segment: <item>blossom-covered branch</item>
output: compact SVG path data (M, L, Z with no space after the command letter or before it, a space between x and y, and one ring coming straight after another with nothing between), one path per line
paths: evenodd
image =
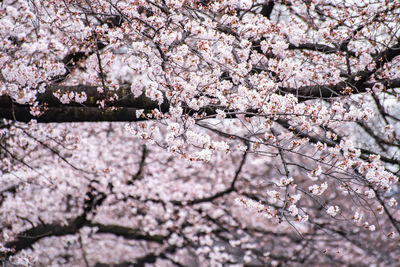
M180 1L176 0L77 0L25 1L3 0L0 5L0 262L7 265L36 266L186 266L279 266L284 265L305 266L398 266L400 179L400 5L398 1L372 0L217 0Z

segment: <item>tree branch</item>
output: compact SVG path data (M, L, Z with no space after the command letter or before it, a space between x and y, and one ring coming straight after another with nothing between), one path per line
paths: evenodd
M142 240L146 241L159 243L162 244L165 239L169 237L168 236L144 234L140 233L139 229L130 228L116 225L106 225L97 223L93 224L94 223L89 223L85 226L94 227L98 229L96 233L107 233L122 237L126 239Z
M125 84L118 90L112 92L118 95L118 100L109 103L109 108L101 109L98 104L104 100L104 95L97 93L97 86L90 86L80 85L78 86L51 86L46 89L45 93L39 95L37 99L41 105L45 104L47 109L44 114L38 117L31 115L30 110L31 106L27 104L18 104L13 102L12 98L6 95L0 96L0 118L24 122L28 122L33 119L40 123L84 122L107 121L140 121L144 118L136 118L136 112L139 108L148 111L159 109L163 114L169 111L169 102L165 96L161 107L157 102L150 99L143 94L136 99ZM350 78L346 80L333 85L325 85L305 86L297 88L279 88L278 92L282 94L290 93L296 95L300 101L315 98L330 98L343 96L343 92L348 88L353 88L353 94L366 93L367 89L372 87L374 83L367 82L365 77L370 76L373 72L360 71ZM82 104L74 102L67 104L63 104L52 94L58 91L62 94L70 92L80 93L85 92L87 96L87 100ZM377 58L377 62L388 61L394 58L395 52L400 55L400 47L397 50L392 47L386 52L382 52ZM400 87L400 78L387 81L382 81L387 88L395 88ZM210 106L202 110L208 115L216 114L215 107ZM363 76L363 82L355 81L354 77ZM188 108L184 109L188 114L198 112Z
M13 255L22 250L30 247L36 242L46 237L53 236L62 236L77 233L80 228L84 226L86 220L84 214L68 221L70 222L66 225L56 223L50 224L45 224L39 225L27 230L22 233L18 235L16 239L5 244L5 247L13 249L13 251L8 253L8 257L9 256Z
M76 234L83 226L93 227L98 228L97 233L108 233L128 239L142 240L151 242L162 243L169 236L154 235L144 234L140 233L139 229L130 228L116 225L107 225L88 222L84 214L82 215L70 220L67 225L59 224L61 223L43 224L39 225L25 231L18 235L16 239L5 244L5 248L10 248L13 250L7 254L9 256L14 255L22 250L30 247L38 241L46 237L57 236L62 236Z

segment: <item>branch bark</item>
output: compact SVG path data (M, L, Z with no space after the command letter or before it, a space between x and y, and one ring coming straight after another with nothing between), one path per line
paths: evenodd
M42 106L45 103L47 110L40 117L34 116L30 113L31 106L27 104L19 104L14 102L12 98L6 95L0 96L0 118L24 122L28 122L33 119L40 123L84 122L107 121L139 121L144 119L136 116L136 110L141 109L148 111L159 109L163 114L169 111L169 102L165 96L162 106L150 99L143 94L136 99L125 85L118 90L112 92L118 95L118 100L110 103L108 108L103 109L99 108L99 102L104 100L105 96L97 92L97 87L81 85L77 86L58 86L54 85L46 89L45 93L39 95L37 99ZM343 96L343 93L348 87L353 89L353 94L365 93L367 89L373 86L373 83L367 81L365 77L373 74L362 71L353 76L362 76L364 81L360 82L351 78L333 85L323 85L307 86L296 88L280 88L278 92L282 94L290 93L295 95L302 101L314 98L330 98ZM85 92L88 100L81 104L74 102L67 104L63 104L53 94L58 91L62 94L70 92ZM394 56L394 52L400 54L400 48L396 50L392 48L385 52L381 53L379 57L380 61L391 60ZM387 88L395 88L400 87L400 78L388 81L383 81ZM201 111L210 116L216 113L215 108L208 107ZM185 113L191 114L197 111L186 108Z
M22 250L30 247L35 243L46 237L62 236L76 234L83 226L93 227L98 228L97 233L107 233L122 237L126 239L142 240L150 242L162 243L169 236L142 234L139 229L131 228L115 225L94 224L86 220L85 215L82 215L68 221L67 225L60 224L60 223L44 224L33 227L21 233L12 241L5 244L5 247L13 249L7 255L9 256L14 255Z
M13 255L22 250L32 246L36 242L46 237L53 236L62 236L77 233L80 228L84 226L86 220L84 215L71 219L68 224L64 225L55 223L51 224L45 224L39 225L27 230L22 233L18 235L16 239L5 244L5 247L13 249L13 251L8 253L8 257L9 256Z

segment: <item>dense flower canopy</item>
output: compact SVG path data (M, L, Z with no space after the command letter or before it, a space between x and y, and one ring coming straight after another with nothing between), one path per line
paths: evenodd
M14 266L227 266L398 266L400 262L400 214L397 203L400 199L399 175L400 163L400 0L290 0L244 1L222 0L209 1L149 0L1 0L0 8L0 262Z

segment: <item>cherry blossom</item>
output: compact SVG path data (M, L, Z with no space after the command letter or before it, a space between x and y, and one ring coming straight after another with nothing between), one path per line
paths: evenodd
M376 0L313 0L307 1L253 0L184 1L172 0L24 1L2 0L0 9L0 263L7 266L329 266L398 266L400 251L398 245L400 232L398 203L400 199L399 175L400 119L400 5L398 1Z

